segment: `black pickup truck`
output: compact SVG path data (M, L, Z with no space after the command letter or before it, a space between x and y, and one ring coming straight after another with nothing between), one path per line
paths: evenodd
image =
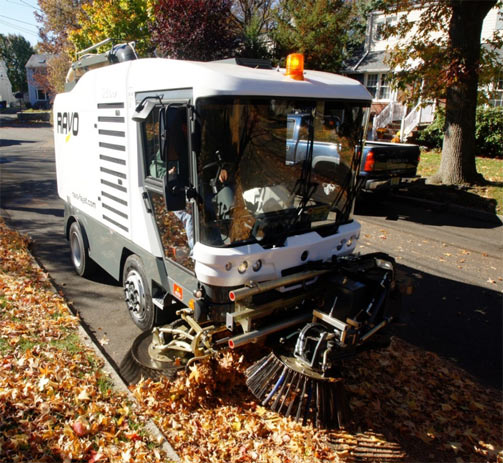
M373 191L398 188L402 184L409 182L417 178L416 172L420 157L420 149L418 145L370 141L366 141L364 147L359 175L363 182L362 189L365 191Z
M362 185L362 190L370 192L395 189L417 178L416 172L420 157L420 149L418 145L368 141L364 144L359 175ZM305 153L307 141L301 134L301 128L305 123L305 118L310 116L302 114L293 114L288 116L287 163L298 161L299 153ZM320 161L330 161L339 164L339 156L336 143L315 141L313 147L313 168Z

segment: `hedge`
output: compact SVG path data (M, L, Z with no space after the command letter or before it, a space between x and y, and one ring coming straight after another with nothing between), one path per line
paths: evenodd
M477 155L489 157L503 157L503 107L492 107L488 108L482 107L478 107L476 115L476 132L475 130ZM442 111L437 111L436 117L433 123L423 130L419 131L416 139L419 144L424 145L430 148L442 149L444 127L445 123L445 113Z

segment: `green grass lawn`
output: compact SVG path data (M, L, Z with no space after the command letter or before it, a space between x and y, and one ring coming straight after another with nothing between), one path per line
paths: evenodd
M465 194L460 196L458 201L455 194L449 195L449 201L453 202L457 202L461 205L487 209L486 205L491 205L495 201L495 212L498 214L503 214L503 159L477 157L476 160L477 171L490 183L484 186L463 187L459 190ZM425 178L430 176L437 172L440 162L440 151L422 151L421 158L418 168L418 175ZM480 202L475 199L467 202L467 193L471 195L480 197ZM484 201L484 199L494 201Z

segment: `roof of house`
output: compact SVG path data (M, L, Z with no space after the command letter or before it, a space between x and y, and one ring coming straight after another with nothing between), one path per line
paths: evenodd
M54 55L48 54L33 54L28 61L25 66L27 68L45 68L47 65L47 61Z
M344 74L358 74L366 72L369 73L390 72L390 66L384 62L386 54L386 51L382 51L371 51L362 55L351 57L345 63L345 69L343 70ZM488 51L493 51L503 60L503 50L488 45L484 43L480 46Z
M346 61L346 67L343 72L349 74L353 73L374 72L388 72L390 69L388 65L384 62L386 51L372 51L362 55L353 57Z

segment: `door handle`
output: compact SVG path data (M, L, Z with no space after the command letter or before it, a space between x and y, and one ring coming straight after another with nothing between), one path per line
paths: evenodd
M146 208L147 213L152 213L152 208L150 200L147 192L143 192L142 195L143 200Z

